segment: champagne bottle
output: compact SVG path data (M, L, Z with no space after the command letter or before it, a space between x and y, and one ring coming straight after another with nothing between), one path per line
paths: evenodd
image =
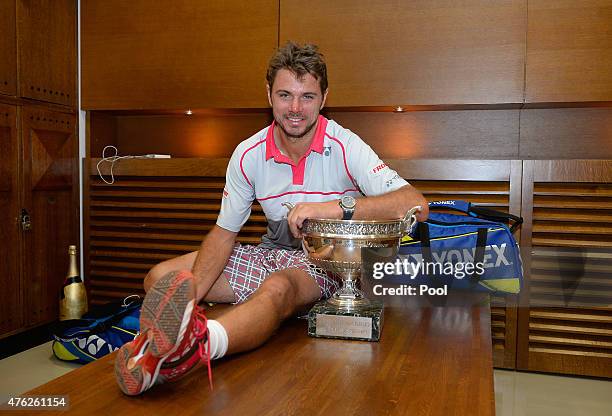
M88 308L86 290L83 282L78 272L76 250L76 246L70 245L68 250L69 254L69 267L68 272L63 284L60 296L60 321L71 319L78 319L87 312Z

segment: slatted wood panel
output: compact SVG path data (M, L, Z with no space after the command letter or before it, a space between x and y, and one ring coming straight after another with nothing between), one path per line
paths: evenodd
M157 263L198 249L203 238L214 225L219 211L225 177L157 176L140 177L136 176L117 177L114 185L105 184L98 176L91 176L89 191L89 256L88 273L92 304L101 303L126 296L133 293L143 293L142 282L148 270ZM250 220L245 225L237 239L242 243L258 244L267 226L260 205L254 204Z
M546 161L528 162L533 181L524 188L529 191L533 209L530 211L528 227L532 245L528 261L529 281L528 299L521 299L526 307L521 309L521 347L519 351L519 365L524 369L612 377L612 185L609 180L612 171L610 161L578 161L556 162L558 170Z
M475 204L506 212L510 212L510 181L436 181L414 180L410 183L421 190L429 201L456 199L469 201ZM491 300L491 330L495 367L514 368L516 348L516 313L514 296L494 296ZM445 212L438 209L436 212Z

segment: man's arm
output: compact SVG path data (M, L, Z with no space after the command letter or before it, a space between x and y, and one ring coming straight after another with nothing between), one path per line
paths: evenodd
M196 297L199 302L209 291L215 282L220 276L229 259L234 248L236 237L238 233L226 230L216 224L211 231L204 238L193 266L192 272L196 278L197 282L197 290Z
M357 198L357 202L352 220L392 219L403 218L408 211L415 206L421 206L422 210L416 215L418 221L426 221L429 212L428 203L420 191L410 185L406 185L396 190L385 194L376 196ZM305 219L312 218L342 219L343 213L336 199L332 201L317 203L298 203L295 207L288 215L288 221L292 234L296 237L301 237L300 229Z
M196 278L197 284L197 301L201 300L208 293L222 273L233 251L237 234L250 215L253 199L255 198L254 189L241 166L241 162L251 143L247 140L239 144L234 151L227 166L226 180L221 201L221 208L215 225L203 240L193 265L192 272Z

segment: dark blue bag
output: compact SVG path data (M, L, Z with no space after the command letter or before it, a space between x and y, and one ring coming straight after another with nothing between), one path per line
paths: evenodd
M85 364L100 358L112 352L128 342L132 341L139 332L139 321L142 299L136 295L132 295L118 302L113 302L94 308L80 319L68 320L57 322L52 329L52 335L54 339L52 346L53 353L60 360Z
M523 273L519 247L512 234L522 224L522 218L509 214L473 205L465 201L452 200L430 202L430 215L426 222L418 223L411 234L403 239L399 251L400 260L414 265L404 269L410 272L393 276L390 281L403 284L425 284L432 286L448 285L451 289L466 289L491 292L518 293L522 285ZM467 215L459 215L433 212L439 208L458 211ZM512 223L511 227L506 226L508 222Z

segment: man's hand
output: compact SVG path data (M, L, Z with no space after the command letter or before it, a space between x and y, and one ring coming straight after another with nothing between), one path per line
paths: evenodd
M305 219L309 218L332 219L342 219L342 210L337 201L333 201L308 203L308 202L294 204L296 205L288 214L287 219L291 232L295 238L302 238L301 228Z

